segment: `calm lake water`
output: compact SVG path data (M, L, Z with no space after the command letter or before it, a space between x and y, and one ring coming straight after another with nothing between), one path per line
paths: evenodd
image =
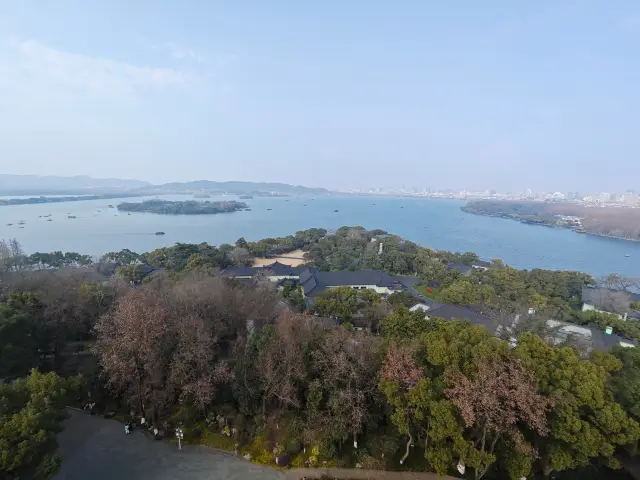
M404 198L331 196L312 198L259 198L245 201L252 210L227 214L180 216L120 212L107 206L123 201L118 199L0 207L0 239L17 238L27 252L60 250L80 252L98 256L106 252L128 248L139 253L178 242L208 242L212 244L232 243L241 236L249 240L292 234L299 230L313 227L336 228L343 225L359 225L370 229L381 228L431 248L476 253L485 259L500 258L514 267L581 270L596 275L611 273L640 276L640 243L577 234L569 230L526 225L510 220L472 215L460 211L463 201ZM162 196L168 200L190 200L192 196ZM211 198L233 200L238 197L228 196ZM164 236L153 235L158 231L167 232ZM52 221L40 217L50 214ZM17 225L21 220L25 222L22 229ZM141 201L150 197L127 200ZM78 217L69 220L68 214Z

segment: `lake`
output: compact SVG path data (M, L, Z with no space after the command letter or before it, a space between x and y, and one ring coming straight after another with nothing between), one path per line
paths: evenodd
M155 214L119 212L108 204L116 205L124 200L114 199L0 207L0 239L16 238L28 253L59 250L79 252L98 256L106 252L127 248L134 251L143 252L180 242L221 244L234 242L240 237L250 240L292 234L299 230L315 227L334 228L344 225L362 226L369 229L380 228L430 248L464 252L472 251L484 259L498 258L515 267L580 270L596 275L615 273L640 277L640 243L579 234L569 230L527 225L511 220L467 214L459 209L465 201L410 198L328 196L312 198L276 197L257 197L245 201L252 210L225 214L168 216ZM167 200L192 200L192 195L161 196ZM214 197L209 200L237 200L236 196ZM156 197L142 197L126 201L140 201ZM153 235L158 231L167 232L164 236ZM23 228L16 224L24 220Z

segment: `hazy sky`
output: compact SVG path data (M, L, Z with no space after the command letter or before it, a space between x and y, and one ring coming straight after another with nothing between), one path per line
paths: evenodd
M637 0L523 1L505 0L327 1L101 0L0 0L0 173L52 174L132 177L158 182L195 179L273 181L337 188L352 186L418 186L469 188L590 190L640 188L640 4Z

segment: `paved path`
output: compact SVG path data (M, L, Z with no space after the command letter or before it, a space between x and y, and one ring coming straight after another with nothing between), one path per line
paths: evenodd
M144 479L165 480L247 480L282 480L286 478L283 472L253 464L241 458L212 451L203 447L187 446L179 452L177 446L164 441L152 441L139 430L134 430L130 436L125 435L123 425L116 421L71 410L71 416L64 424L65 429L58 437L60 445L59 453L62 458L61 470L53 479L58 480L140 480Z
M389 472L359 469L319 468L313 469L293 469L286 473L286 480L300 480L301 478L312 479L319 479L324 475L329 478L347 479L356 480L459 480L455 478L447 476L439 476L435 473L417 472Z
M440 477L431 473L389 472L370 471L358 469L295 469L285 472L254 464L230 454L220 453L207 447L185 446L180 452L176 445L165 441L153 441L138 429L127 436L121 423L70 409L70 418L64 421L65 430L58 435L59 453L62 459L61 469L53 480L146 480L298 480L302 478L319 478L324 474L330 477L375 480L456 480L451 477Z

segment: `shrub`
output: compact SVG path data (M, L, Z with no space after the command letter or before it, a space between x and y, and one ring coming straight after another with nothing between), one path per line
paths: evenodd
M299 440L295 439L291 439L286 442L286 452L292 457L294 457L300 453L301 449L301 443Z

